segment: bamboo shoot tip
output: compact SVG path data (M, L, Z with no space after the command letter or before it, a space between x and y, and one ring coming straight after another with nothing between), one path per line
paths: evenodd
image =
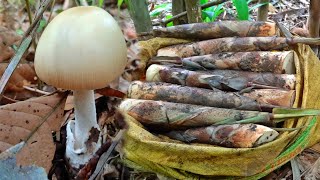
M267 128L270 130L265 130L263 134L261 135L257 141L256 140L255 146L258 146L265 143L273 141L277 136L278 138L279 133L276 131L270 128Z
M164 69L165 67L160 65L154 64L152 65L147 69L146 74L146 79L147 81L160 82L161 80L160 73L159 75L160 70Z

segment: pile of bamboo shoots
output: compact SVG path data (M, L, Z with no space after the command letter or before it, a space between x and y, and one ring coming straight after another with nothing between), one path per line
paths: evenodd
M278 37L279 33L278 29L274 23L241 21L237 22L226 21L214 23L182 25L154 30L154 34L161 37L188 38L195 39L194 43L182 44L166 47L158 50L157 56L149 60L149 66L146 72L146 82L138 81L132 82L128 90L127 97L120 105L120 109L140 122L152 132L166 135L171 138L188 143L202 143L235 148L251 148L274 140L279 134L277 127L277 123L289 118L303 116L320 114L315 110L304 111L299 109L292 109L295 97L296 72L295 65L295 52L288 49L289 45L285 38ZM275 113L278 108L286 109L292 113L287 114Z

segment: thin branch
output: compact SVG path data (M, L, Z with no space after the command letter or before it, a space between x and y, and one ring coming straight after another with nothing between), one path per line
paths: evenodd
M37 14L33 22L27 30L24 35L23 38L24 40L28 35L32 34L32 31L34 31L36 26L38 25L38 23L42 17L42 16L44 12L49 6L52 1L53 0L46 0L40 7L38 11L40 12L38 13Z
M263 5L258 8L257 19L259 21L267 21L268 16L268 12L269 2L270 4L269 0L259 0L260 5L261 4L265 4Z
M30 23L31 25L32 21L32 17L30 7L29 0L25 0L27 10L28 16Z
M98 174L99 174L102 169L102 168L109 158L111 154L115 148L122 138L124 134L125 130L123 129L121 129L117 134L115 138L113 140L111 145L107 151L103 154L101 156L95 170L89 179L90 180L91 180L95 179Z
M53 12L54 7L56 0L53 0L51 7L50 14L48 18L48 24L50 22Z
M3 98L10 102L11 103L15 103L20 101L18 100L16 100L11 98L4 95L3 94Z
M279 28L282 33L283 33L285 37L291 39L289 38L293 38L293 36L288 29L287 29L280 23L276 20L274 20L276 24Z
M291 39L289 39L287 38L289 44L296 44L301 43L309 45L320 45L320 38L307 38L301 37L297 38L295 37Z
M178 14L169 19L167 19L167 20L154 23L153 26L161 25L161 24L165 25L176 19L187 15L187 11L185 11L183 12ZM214 0L216 1L212 1L205 4L201 5L201 9L203 9L213 6L221 4L228 1L229 0Z
M33 21L31 12L29 0L25 0L26 6L27 11L30 24L31 25ZM35 41L32 41L32 46L33 44L34 49L36 49L36 45Z
M48 95L52 93L44 91L38 89L26 86L23 86L24 89L34 92L45 95Z

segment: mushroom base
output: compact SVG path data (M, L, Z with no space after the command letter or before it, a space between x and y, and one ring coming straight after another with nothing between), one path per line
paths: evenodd
M75 122L76 121L72 120L68 122L66 129L67 133L66 152L66 156L68 159L70 165L74 168L80 168L82 164L83 165L87 163L94 155L96 152L101 146L101 138L99 129L92 127L93 128L89 131L90 132L82 135L86 137L87 137L87 141L85 142L86 146L84 146L81 148L77 148L75 137Z

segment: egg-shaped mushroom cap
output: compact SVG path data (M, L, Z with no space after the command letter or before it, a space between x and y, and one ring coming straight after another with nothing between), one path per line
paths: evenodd
M111 15L101 8L90 6L82 7L75 7L62 12L53 19L45 29L39 41L35 55L35 69L39 78L48 84L61 88L75 90L90 90L104 87L123 73L127 60L127 49L124 37L117 23Z

